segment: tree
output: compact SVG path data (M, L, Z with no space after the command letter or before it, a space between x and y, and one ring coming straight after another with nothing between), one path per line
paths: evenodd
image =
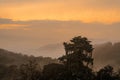
M30 60L29 61L27 64L22 64L20 67L20 72L19 70L20 74L19 77L20 75L20 80L40 80L41 78L41 69L40 68L34 59Z
M6 75L8 71L8 69L7 71L8 67L4 65L0 64L0 79L3 80L4 80L4 76L6 76Z
M43 74L44 80L64 80L60 78L62 78L62 75L65 70L65 69L64 65L55 63L50 63L52 64L45 65L43 70Z
M113 67L108 65L98 71L97 76L97 80L114 80L113 77Z
M71 40L70 41L69 43L65 42L63 44L65 49L66 55L63 56L59 58L60 61L64 63L68 66L70 66L71 63L76 62L80 64L81 65L87 66L92 65L93 65L93 61L92 54L93 48L91 44L90 45L91 40L90 42L86 37L77 36L79 37L75 37Z
M71 42L65 42L63 43L65 50L66 54L58 59L66 66L66 67L69 72L71 72L71 74L78 77L83 80L91 80L92 75L93 77L92 72L93 61L92 54L93 48L91 44L90 45L91 41L90 41L85 37L77 36L79 37L75 37L71 40L69 41ZM86 77L87 75L87 79Z

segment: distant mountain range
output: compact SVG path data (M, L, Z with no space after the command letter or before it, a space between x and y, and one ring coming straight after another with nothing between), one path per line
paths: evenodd
M39 56L40 57L35 57L31 55L32 56L25 55L18 53L16 53L2 49L0 49L0 65L4 65L8 66L13 65L18 65L18 66L22 64L27 63L29 60L34 59L38 62L36 63L40 63L38 64L42 67L41 68L45 65L49 64L50 63L57 63L58 62L57 59L53 59L49 57L45 57Z
M48 56L53 58L57 58L61 56L65 53L64 50L64 46L60 43L56 43L58 44L50 44L43 46L40 47L35 49L30 49L25 51L21 51L24 53L28 55L40 56L44 56L44 57Z
M55 59L49 58L52 57L58 57L62 56L65 52L64 53L64 48L62 44L51 44L49 45L48 45L41 47L37 49L31 50L26 51L27 55L28 53L31 54L32 54L36 56L37 57L32 56L29 56L21 54L16 53L2 49L0 49L0 64L10 65L13 64L19 65L26 62L31 58L33 57L37 59L37 60L40 64L42 66L49 63L55 63L58 61ZM111 65L117 67L119 67L120 65L120 42L112 44L111 42L108 42L106 43L94 45L94 49L95 48L93 52L94 62L94 68L98 69L106 65ZM43 56L49 56L47 57L41 57Z
M118 66L116 67L120 66L120 42L115 43L109 42L105 42L107 43L97 44L93 46L94 48L93 54L94 60L95 69L96 68L100 68L106 65ZM51 44L44 46L34 50L32 50L30 51L36 55L36 56L39 55L54 57L59 57L65 54L64 50L64 46L61 44Z

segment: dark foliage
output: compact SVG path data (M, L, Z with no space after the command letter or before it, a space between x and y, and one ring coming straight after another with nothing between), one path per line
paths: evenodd
M58 59L58 60L52 60L51 58L47 58L30 56L23 55L19 54L15 54L12 52L9 53L9 51L3 50L1 48L0 53L0 80L120 80L120 70L119 70L115 72L113 67L109 65L106 66L98 71L97 72L93 71L93 56L92 58L93 47L88 39L85 37L77 36L79 37L75 37L69 42L64 42L65 54L65 55L59 58ZM45 60L47 61L44 65L44 67L41 67L40 61ZM59 64L57 61L59 60ZM11 57L8 57L9 56ZM20 58L21 57L23 58Z

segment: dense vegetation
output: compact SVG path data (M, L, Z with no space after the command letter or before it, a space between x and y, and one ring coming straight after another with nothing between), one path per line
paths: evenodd
M25 55L17 54L0 49L0 80L120 80L120 70L114 71L113 67L109 65L106 66L97 71L94 71L94 66L93 68L94 63L93 52L94 49L90 41L85 37L77 36L79 37L74 37L73 39L68 42L64 42L63 44L65 49L66 54L60 57L56 60L56 59L47 58L30 56Z

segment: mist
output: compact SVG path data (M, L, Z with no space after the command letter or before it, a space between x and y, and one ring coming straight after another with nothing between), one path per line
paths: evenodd
M38 20L20 21L13 21L12 19L0 18L0 26L4 28L0 28L0 48L2 48L15 52L22 53L26 54L31 55L31 54L37 56L42 55L42 52L36 55L36 53L28 53L29 50L32 50L37 49L43 47L47 45L54 44L61 44L61 47L64 41L67 41L73 37L79 35L88 37L88 39L92 41L93 44L97 44L110 41L112 42L116 42L120 41L120 33L119 31L120 27L120 23L106 24L96 22L90 23L86 23L79 21L69 21L51 20ZM52 56L48 54L47 54L43 56ZM53 57L56 57L56 55L53 55Z

